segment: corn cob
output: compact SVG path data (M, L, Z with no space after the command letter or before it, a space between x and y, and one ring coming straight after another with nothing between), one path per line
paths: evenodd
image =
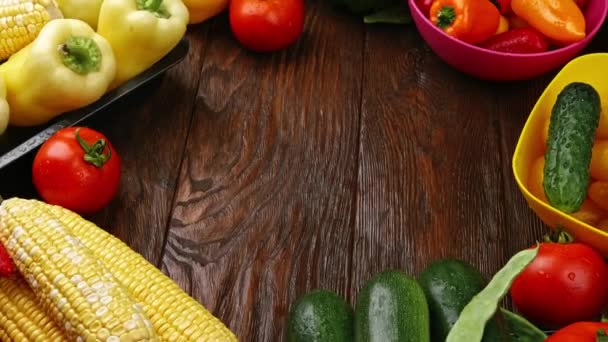
M163 341L238 341L234 333L200 304L182 290L177 284L139 254L134 251L119 239L101 229L93 223L84 219L75 213L59 206L47 206L56 219L67 225L83 244L92 250L94 255L112 270L118 280L124 284L131 295L143 305L144 312L151 318L153 326Z
M0 206L0 239L13 259L16 266L34 292L41 306L55 321L69 339L79 341L154 341L158 340L149 320L141 310L141 305L132 300L128 293L107 268L76 238L66 226L57 220L39 203L22 200L3 202Z
M0 278L0 341L22 341L51 342L68 341L62 332L57 326L45 313L39 306L33 293L24 280L20 277L13 277L9 278Z
M162 341L237 341L236 336L219 320L215 317L200 304L188 295L173 281L140 255L132 250L120 240L74 213L58 206L53 206L34 200L26 200L14 198L3 202L0 206L0 227L3 221L8 221L4 216L11 216L11 208L29 206L36 207L37 211L42 211L46 214L42 220L36 219L41 223L50 217L50 222L58 222L91 251L95 258L101 261L134 299L142 305L143 311L151 320L153 326ZM0 229L0 241L3 234Z
M0 0L0 61L6 59L27 45L35 39L44 25L51 20L63 17L54 0Z

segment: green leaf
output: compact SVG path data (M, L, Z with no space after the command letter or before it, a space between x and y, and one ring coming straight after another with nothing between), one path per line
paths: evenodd
M372 14L368 15L364 17L364 23L369 24L383 23L392 24L409 24L412 20L408 6L403 1L403 3L380 10Z

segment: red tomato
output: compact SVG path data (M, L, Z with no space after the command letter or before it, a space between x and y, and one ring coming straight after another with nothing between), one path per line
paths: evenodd
M559 330L548 337L544 342L598 342L597 337L598 330L603 330L608 334L608 323L592 322L578 322L569 325Z
M608 301L608 267L599 253L587 245L580 243L563 244L559 243L542 243L537 256L514 281L509 292L514 304L524 317L541 326L555 328L579 321L592 320L601 313L602 309Z
M231 0L229 10L230 22L232 31L238 41L244 46L254 51L261 52L270 52L280 50L290 45L296 41L302 32L304 23L304 4L303 0Z
M33 164L33 182L41 198L46 202L64 207L80 214L88 214L96 212L108 204L116 194L120 182L121 162L119 155L104 135L91 129L72 127L59 130L44 143L36 154Z

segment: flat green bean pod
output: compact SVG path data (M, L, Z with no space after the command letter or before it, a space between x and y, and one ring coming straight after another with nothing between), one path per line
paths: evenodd
M481 341L486 323L495 313L501 300L507 293L513 281L537 255L540 245L539 243L534 249L526 249L519 252L512 256L505 266L497 272L485 288L480 292L465 306L447 337L446 342L477 342Z

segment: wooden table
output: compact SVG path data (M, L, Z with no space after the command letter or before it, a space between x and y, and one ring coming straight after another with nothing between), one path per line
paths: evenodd
M88 125L107 134L124 159L121 192L109 207L89 219L110 231L154 263L234 330L242 341L280 341L291 302L316 286L331 289L354 303L358 289L375 273L394 267L416 276L429 261L444 257L458 257L475 265L488 277L498 270L513 253L533 243L546 229L527 206L514 181L510 163L518 136L534 103L555 73L530 81L504 84L480 81L459 73L440 60L424 42L413 26L364 26L359 18L334 10L320 0L308 2L305 33L298 44L278 54L260 55L247 52L234 40L225 14L188 30L191 49L185 61L162 77L112 106ZM35 196L30 177L31 160L25 159L3 172L0 193L5 196ZM607 51L608 32L604 29L585 52Z

